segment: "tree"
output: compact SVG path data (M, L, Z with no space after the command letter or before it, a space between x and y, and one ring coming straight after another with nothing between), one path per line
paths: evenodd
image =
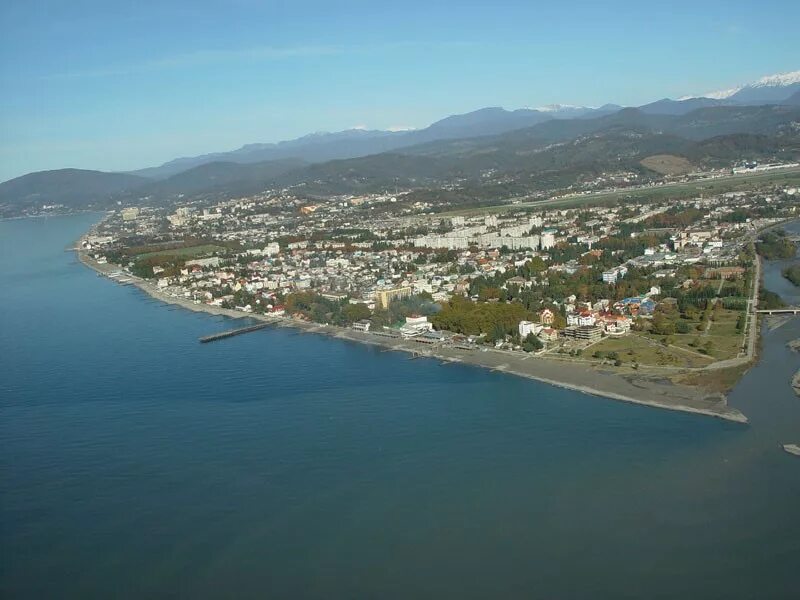
M539 350L543 348L543 344L539 338L532 333L529 333L524 340L522 344L523 350L526 352L533 352Z
M359 303L357 304L348 304L344 306L341 312L344 321L351 324L361 320L368 319L372 315L369 309L365 304Z
M675 333L676 329L676 322L663 313L657 313L652 320L652 332L659 335L671 335Z

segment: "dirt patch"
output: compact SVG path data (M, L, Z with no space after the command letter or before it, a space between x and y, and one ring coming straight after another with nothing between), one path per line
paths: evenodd
M664 154L665 155L655 155L647 157L640 161L643 166L662 175L677 175L691 172L694 168L692 164L685 158L680 156Z
M711 369L690 373L680 374L673 377L673 381L680 384L695 386L706 391L723 394L728 393L738 382L751 365L746 364L724 369Z

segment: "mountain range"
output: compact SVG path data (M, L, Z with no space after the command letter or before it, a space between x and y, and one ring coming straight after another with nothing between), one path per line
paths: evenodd
M316 133L285 142L245 145L237 150L176 159L159 166L126 173L70 169L31 173L0 184L0 214L20 208L53 204L75 207L102 206L118 200L133 204L139 199L158 200L181 195L254 193L270 185L294 185L305 182L319 194L365 190L386 186L391 180L412 186L462 177L470 178L488 169L512 172L521 168L522 157L538 156L524 165L525 171L546 170L548 157L571 172L581 163L580 153L559 151L551 146L574 141L576 148L598 147L599 141L590 144L586 137L604 138L604 152L632 152L629 141L637 139L654 153L677 152L692 156L692 160L716 160L714 152L701 157L697 142L731 135L739 141L726 140L710 147L747 149L751 153L793 152L800 102L800 71L765 78L729 90L675 100L663 99L632 109L610 104L597 108L558 105L514 110L492 107L445 118L417 131L392 131L355 129L332 133Z

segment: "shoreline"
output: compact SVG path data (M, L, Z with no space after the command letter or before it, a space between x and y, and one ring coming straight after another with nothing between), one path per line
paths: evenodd
M629 376L574 361L564 361L493 350L486 351L427 346L413 341L382 337L341 327L308 322L287 317L272 317L215 307L160 293L155 286L127 273L123 285L133 285L156 300L197 312L237 319L247 319L271 323L278 327L289 327L334 338L381 348L385 351L400 351L419 357L437 359L444 364L464 364L513 375L581 393L639 405L712 417L739 423L748 423L747 417L737 409L728 406L725 396L703 394L697 388L666 382L656 375L647 376L639 374ZM99 264L76 246L74 250L80 262L99 274L107 277L112 272L120 270L117 266Z

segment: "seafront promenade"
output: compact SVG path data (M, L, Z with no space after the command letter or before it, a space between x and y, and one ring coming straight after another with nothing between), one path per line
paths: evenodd
M342 340L375 346L390 351L406 352L415 356L441 360L443 365L458 363L485 368L496 372L514 375L596 396L653 407L714 417L741 423L747 423L747 417L736 409L728 406L725 397L719 394L708 394L695 387L676 384L657 374L625 373L616 372L609 367L569 360L561 360L486 348L469 350L452 347L423 345L415 341L384 337L331 325L326 325L285 317L276 317L242 312L204 304L197 304L192 301L162 293L156 286L146 280L126 275L126 283L134 285L155 299L193 311L239 319L248 319L271 323L277 327L291 327L302 331L324 335ZM106 276L118 270L116 266L98 263L81 250L75 250L81 263Z

